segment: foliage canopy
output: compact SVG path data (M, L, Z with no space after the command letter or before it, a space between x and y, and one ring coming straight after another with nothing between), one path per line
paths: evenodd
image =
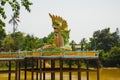
M31 11L30 6L33 4L29 1L31 0L0 0L0 5L1 3L0 8L0 14L4 20L5 19L7 18L5 7L6 3L7 4L11 6L11 9L14 15L15 16L19 16L20 12L21 6L24 6L27 11L30 12ZM1 18L0 20L0 27L6 26L5 25L5 24Z

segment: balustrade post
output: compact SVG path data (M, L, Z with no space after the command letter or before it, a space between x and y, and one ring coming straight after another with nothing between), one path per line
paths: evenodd
M43 68L45 71L45 60L43 60ZM45 80L45 72L43 72L43 80Z
M25 66L24 73L24 80L27 80L27 61L25 57L24 62Z
M38 80L38 58L36 62L37 63L36 66L36 80Z
M97 80L100 80L100 78L99 75L100 77L99 70L99 58L97 61Z
M60 59L60 80L63 80L63 69L62 71L63 67L63 61L64 60Z
M54 70L55 66L55 60L51 60L51 69ZM55 72L51 72L51 80L55 80Z
M18 80L18 61L16 59L15 64L15 80Z
M42 80L42 60L40 58L40 80Z
M9 61L9 69L8 76L8 80L11 80L11 61Z
M87 76L87 80L89 80L89 64L87 59L86 63L87 62L86 66L87 68L87 74L86 72Z
M30 80L34 80L34 60L32 56L32 68L31 77L32 79Z
M78 60L78 80L81 80L81 67L80 60Z
M69 74L69 80L72 80L72 72L70 71ZM69 69L71 70L71 64L72 66L71 61L70 59L69 65Z
M18 78L18 80L20 80L20 71L21 65L19 61L18 65L19 69Z

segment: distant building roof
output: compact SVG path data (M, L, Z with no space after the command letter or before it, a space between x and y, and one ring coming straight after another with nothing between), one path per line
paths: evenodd
M81 46L79 45L75 45L76 50L77 49L81 49Z

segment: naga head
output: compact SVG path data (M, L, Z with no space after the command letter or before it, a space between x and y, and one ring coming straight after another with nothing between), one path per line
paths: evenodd
M56 30L68 30L68 26L66 20L63 19L59 16L52 15L49 13L50 18L51 16L52 22L52 26L54 29L54 30L58 29Z

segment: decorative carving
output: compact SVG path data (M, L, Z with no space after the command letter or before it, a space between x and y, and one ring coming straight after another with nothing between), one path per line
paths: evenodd
M59 16L57 16L49 14L49 15L52 20L52 26L54 30L55 35L54 36L54 45L57 47L59 47L63 49L71 50L71 47L69 45L69 36L70 30L68 30L68 26L66 20L63 19Z

